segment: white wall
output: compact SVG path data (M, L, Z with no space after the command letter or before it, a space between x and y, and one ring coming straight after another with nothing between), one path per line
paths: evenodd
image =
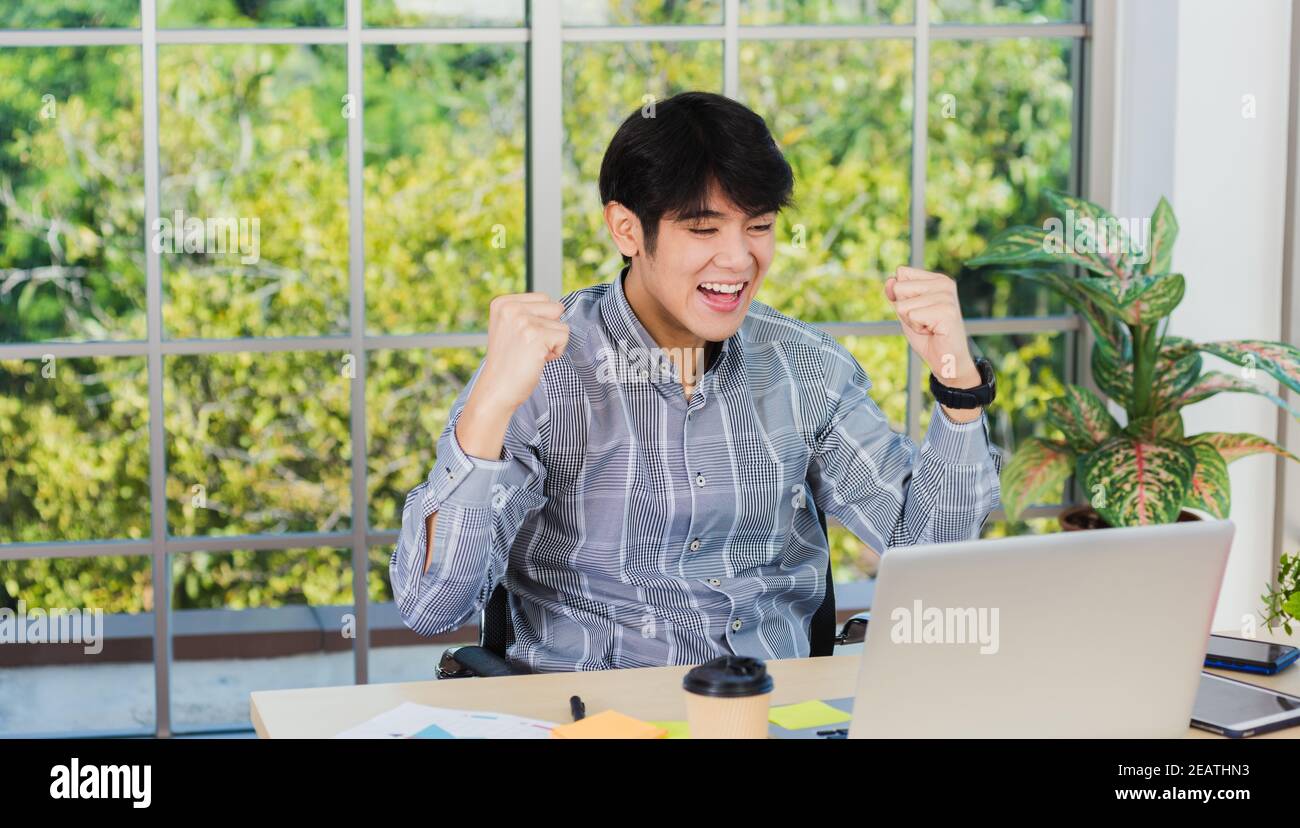
M1281 296L1287 144L1290 14L1289 0L1144 0L1140 2L1120 2L1120 67L1114 212L1121 217L1149 215L1159 194L1168 195L1181 227L1172 265L1186 276L1189 292L1171 320L1170 334L1201 340L1253 338L1278 340L1281 336ZM1259 611L1259 595L1270 578L1275 504L1274 459L1262 455L1238 460L1230 466L1236 536L1215 619L1215 628L1239 628L1242 617ZM1246 431L1277 440L1276 408L1266 400L1249 395L1225 394L1183 410L1187 432ZM1207 355L1207 367L1231 371L1240 369ZM1278 383L1260 372L1255 379L1275 391ZM1248 96L1253 96L1254 118L1242 115Z

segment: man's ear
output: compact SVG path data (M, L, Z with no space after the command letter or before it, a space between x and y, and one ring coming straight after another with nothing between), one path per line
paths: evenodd
M641 250L644 237L640 220L633 212L617 201L610 201L605 205L604 214L607 227L615 244L623 256L633 257Z

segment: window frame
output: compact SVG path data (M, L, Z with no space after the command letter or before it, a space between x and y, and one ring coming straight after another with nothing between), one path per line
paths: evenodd
M912 266L924 266L925 210L930 43L936 40L984 40L1021 37L1071 39L1073 98L1071 189L1104 201L1110 190L1114 109L1114 0L1075 0L1074 22L997 25L930 24L930 0L915 0L912 22L894 25L739 25L740 0L724 0L721 25L563 26L559 2L530 0L522 27L430 28L364 28L362 0L345 0L345 24L338 28L158 29L156 0L142 0L140 29L0 30L0 48L123 45L140 47L146 227L160 214L158 46L176 44L343 44L347 50L347 88L356 108L348 123L346 147L349 209L349 333L345 335L268 338L164 339L162 322L163 288L160 256L145 240L147 340L0 343L0 360L85 357L144 356L148 360L150 535L149 539L0 544L0 560L150 554L156 595L169 597L154 606L155 736L173 735L170 706L172 650L170 557L185 552L325 548L352 549L355 683L368 683L371 624L367 591L370 548L395 544L399 531L370 529L367 485L366 375L369 353L375 350L487 346L487 333L367 334L364 274L364 46L382 44L526 43L526 255L529 289L562 295L562 171L559 165L534 161L561 157L564 141L562 118L564 44L573 42L720 41L723 45L723 93L735 99L739 91L739 48L746 41L910 39L914 50L910 233ZM166 523L163 357L240 352L261 353L284 351L346 351L354 356L356 375L350 389L352 529L339 532L187 537L169 536ZM1092 385L1087 363L1091 333L1076 313L1039 317L967 319L971 336L1052 332L1064 335L1066 381ZM926 372L918 356L909 355L906 433L918 441ZM818 324L833 336L896 336L902 332L898 321L844 322ZM1063 504L1031 506L1025 517L1054 517Z

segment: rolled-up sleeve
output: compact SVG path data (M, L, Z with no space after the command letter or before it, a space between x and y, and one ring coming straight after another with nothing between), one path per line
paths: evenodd
M824 348L826 371L826 420L818 435L809 470L809 485L819 509L834 516L865 543L882 555L889 547L965 540L977 537L986 518L1000 503L1001 452L989 439L986 413L968 423L954 423L936 403L925 439L919 447L905 435L893 431L883 413L869 395L870 379L848 350L832 339Z
M408 493L403 510L401 532L390 562L390 578L397 607L406 626L427 637L459 627L480 611L506 571L511 546L525 520L545 505L543 447L550 416L542 383L525 404L515 411L507 430L501 454L495 461L467 455L456 438L455 429L482 365L457 399L437 445L437 459L427 478ZM429 567L425 572L428 518L438 512Z

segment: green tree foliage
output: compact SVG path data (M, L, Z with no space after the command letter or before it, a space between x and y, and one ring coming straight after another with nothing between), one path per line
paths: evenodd
M165 339L345 335L350 330L346 143L349 125L344 46L161 45L159 49L161 215L258 219L258 258L246 263L238 250L162 253ZM482 331L491 295L526 289L526 51L521 44L365 46L364 220L367 331L372 334ZM145 243L141 69L137 47L0 49L0 339L8 341L145 339ZM906 40L742 44L740 99L765 116L796 172L796 207L781 220L777 259L759 298L793 315L819 322L891 319L879 284L909 257L912 49ZM172 536L348 530L351 526L351 385L359 374L343 345L324 350L164 357L167 523ZM149 537L147 369L143 357L0 362L0 543ZM1041 189L1068 186L1071 130L1068 42L1017 39L993 44L933 43L926 265L956 275L982 239L1012 224L1033 223ZM600 157L618 122L638 108L687 88L722 91L722 48L718 42L595 44L564 45L564 152L533 163L562 165L565 290L610 279L622 263L605 232L596 186ZM481 349L376 350L367 355L368 517L374 529L397 529L405 493L427 475L451 401L478 365ZM349 552L304 548L173 555L173 608L352 603ZM146 612L155 608L147 556L0 562L0 602ZM1027 434L1042 433L1045 401L1061 394L1061 336L981 337L1001 369L994 439L1009 449ZM205 0L159 4L162 26L341 25L341 3ZM844 338L871 375L876 399L898 429L906 417L906 345L900 337ZM968 316L1030 314L1056 311L1035 291L981 276L961 278ZM60 19L30 1L0 14L3 26L136 25L134 2L80 3ZM718 3L616 2L606 22L716 23ZM748 21L837 22L834 3L744 4ZM839 578L868 573L871 556L847 533L834 529L833 546ZM965 13L945 1L946 13L1024 19L1025 4L973 3ZM374 548L368 593L387 600L387 548ZM912 3L878 3L872 22L907 22ZM409 23L394 4L367 4L367 22ZM956 117L943 117L941 93L956 97ZM1025 530L1018 524L989 527L991 533Z

